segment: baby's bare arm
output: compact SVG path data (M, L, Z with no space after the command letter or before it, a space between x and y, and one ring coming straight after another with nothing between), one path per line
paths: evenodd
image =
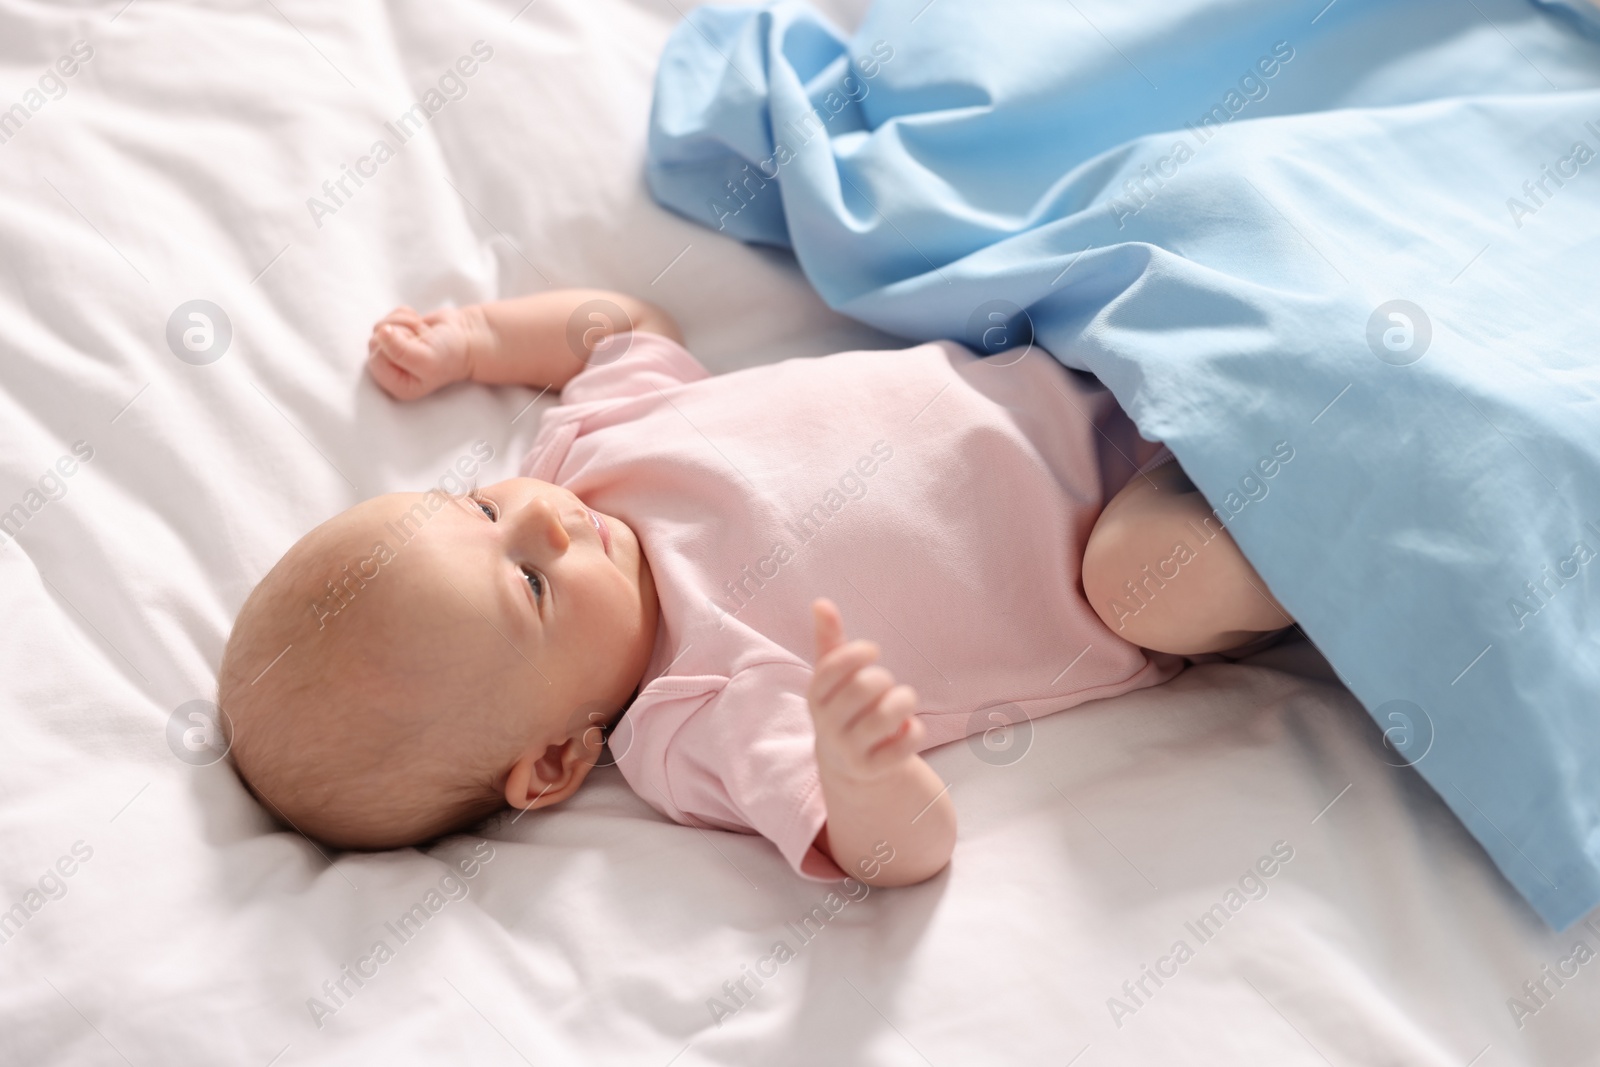
M488 384L515 384L558 389L565 385L611 337L637 330L660 334L682 343L682 334L671 315L657 306L621 293L589 289L564 289L474 306L468 310L481 317L482 328L472 331L473 343L468 354L471 379Z
M637 330L661 334L681 342L683 337L671 315L656 306L621 293L590 289L566 289L461 308L441 308L425 315L405 306L397 307L375 325L369 343L369 370L381 387L400 400L414 400L451 383L468 378L488 384L515 384L559 389L616 337Z
M1088 601L1107 626L1127 640L1144 648L1184 655L1226 651L1293 622L1178 465L1173 461L1135 478L1110 501L1094 527L1084 553L1082 580Z
M816 752L828 818L815 843L845 872L877 887L913 885L935 874L949 863L956 836L955 809L943 781L916 752L923 738L923 727L916 715L916 695L908 686L897 685L887 670L874 665L879 651L868 641L845 642L839 612L829 600L819 600L813 605L818 655L808 699L816 729Z

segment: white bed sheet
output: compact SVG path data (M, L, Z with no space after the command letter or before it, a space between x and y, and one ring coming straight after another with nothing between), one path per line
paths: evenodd
M1265 653L1254 666L1200 666L1170 684L1039 722L1025 759L995 766L961 743L932 754L961 808L961 841L951 870L924 886L848 902L805 944L789 925L826 900L826 887L797 881L762 840L670 825L606 770L560 813L494 823L430 850L327 858L303 838L276 829L223 765L189 767L168 748L168 718L184 702L208 698L231 618L252 585L299 533L360 497L434 482L479 440L495 449L484 479L511 474L538 424L532 391L463 388L413 408L388 403L360 372L368 324L399 300L426 307L574 283L645 293L681 316L693 349L714 369L892 342L828 313L784 256L738 246L658 210L639 177L653 65L678 7L618 0L397 3L40 4L0 1L0 109L41 96L0 147L0 504L28 511L0 554L0 913L20 903L26 918L0 928L0 1063L305 1065L314 1063L761 1064L1583 1064L1600 1056L1600 962L1566 963L1577 943L1600 949L1600 929L1544 930L1414 773L1385 765L1376 728L1303 645ZM306 205L479 39L494 50L453 101L319 225ZM219 361L192 367L167 350L168 315L196 297L224 308L234 337ZM1204 943L1187 927L1280 840L1294 856ZM494 856L404 944L387 927L475 849ZM323 989L381 938L395 953L345 998ZM34 512L28 492L80 440L94 453ZM1135 999L1123 990L1182 938L1194 955ZM58 97L42 79L79 39L94 49ZM761 966L776 973L736 999L724 988ZM1521 986L1543 980L1550 995L1536 1003ZM795 958L763 964L781 938Z

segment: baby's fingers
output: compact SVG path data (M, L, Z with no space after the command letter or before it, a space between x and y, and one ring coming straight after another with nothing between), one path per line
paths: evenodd
M408 306L400 305L389 312L373 326L375 331L386 324L403 326L420 333L424 327L425 318Z
M385 325L375 331L369 350L368 369L383 388L399 399L406 400L416 399L428 394L449 380L441 371L438 359L429 346L404 327Z
M836 647L818 660L807 696L814 706L831 706L837 701L839 692L865 668L877 660L880 652L874 642L863 640L856 640Z
M420 339L417 334L407 329L390 324L382 326L375 332L377 349L409 373L423 377L438 364L439 360L432 347Z
M820 663L824 656L842 643L844 639L844 634L841 615L836 605L828 598L816 598L812 604L816 650L816 659Z
M853 717L846 728L854 744L863 750L869 751L891 740L902 728L907 720L914 715L917 700L915 692L909 685L894 684Z
M921 750L926 734L924 723L915 713L916 697L909 687L899 686L884 699L882 705L886 713L882 725L874 724L883 734L868 747L866 762L871 769L882 769L891 766Z
M842 730L849 731L878 705L881 699L895 687L894 675L880 666L868 666L858 671L824 702L823 707L828 718Z
M914 717L907 721L903 730L897 737L869 753L864 761L864 773L869 776L888 772L908 759L920 753L924 747L925 730L920 720Z
M420 378L404 369L381 351L374 351L368 356L368 371L381 388L395 398L401 400L409 400L418 398L426 392Z

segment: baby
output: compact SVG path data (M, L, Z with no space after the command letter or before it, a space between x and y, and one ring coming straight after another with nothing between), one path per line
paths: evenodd
M806 878L858 877L879 887L919 882L947 866L957 823L948 789L919 752L979 732L1004 744L1013 723L1169 679L1187 655L1232 649L1290 621L1168 453L1140 438L1104 389L1034 349L981 360L955 343L800 359L712 377L684 348L676 322L659 308L614 292L568 290L423 315L401 306L374 327L367 369L385 391L406 402L460 380L560 389L519 477L465 493L392 494L363 502L308 533L266 576L244 604L222 660L219 702L234 722L233 762L250 789L284 822L335 847L384 848L415 844L468 825L503 807L545 808L571 797L608 747L626 778L647 802L680 823L764 834ZM840 607L884 641L846 640Z

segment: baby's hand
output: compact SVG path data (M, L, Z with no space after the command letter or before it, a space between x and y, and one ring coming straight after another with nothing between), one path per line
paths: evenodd
M917 752L926 731L915 712L917 699L912 687L897 684L889 670L874 665L880 654L876 645L862 639L845 644L841 617L835 605L823 597L813 602L817 655L808 701L815 726L818 763L825 778L836 774L857 781L873 779L892 771Z
M488 328L474 309L443 308L421 316L409 306L399 306L375 325L368 343L368 370L384 391L400 400L415 400L451 383L470 377L472 366L472 346Z

